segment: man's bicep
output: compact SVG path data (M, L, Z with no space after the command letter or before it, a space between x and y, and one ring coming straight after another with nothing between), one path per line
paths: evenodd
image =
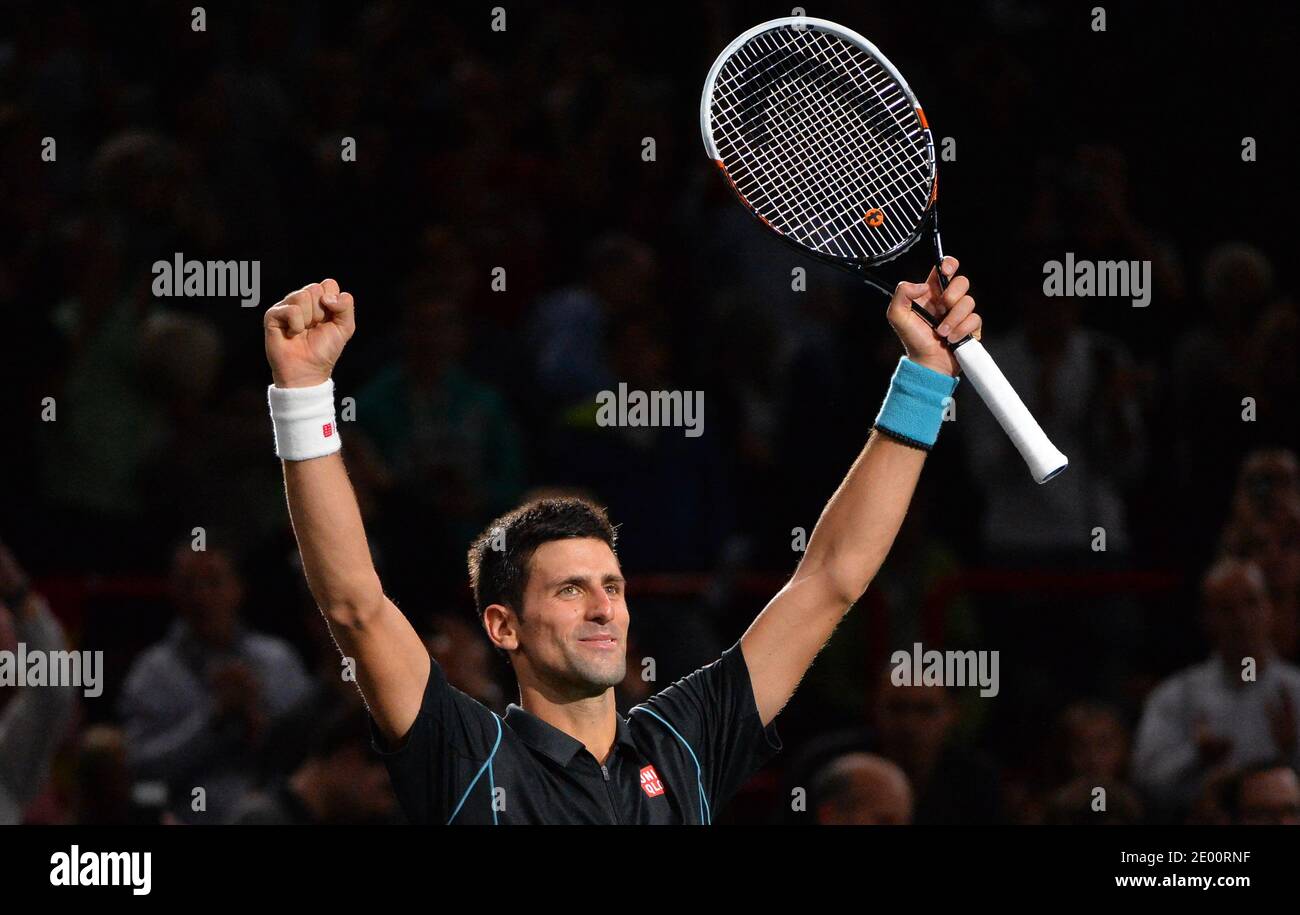
M384 596L381 609L363 623L353 626L330 624L331 630L346 660L355 666L356 679L374 720L387 745L396 746L411 728L421 708L424 692L429 679L431 661L426 647L407 618L388 598Z
M761 720L765 726L774 720L790 699L806 673L844 615L846 598L840 598L821 575L807 575L790 581L773 598L743 635L740 644L751 680L752 691Z

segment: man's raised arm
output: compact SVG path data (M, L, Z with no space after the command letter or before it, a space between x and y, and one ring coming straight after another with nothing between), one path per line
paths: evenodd
M385 595L374 568L358 505L339 452L339 436L334 416L332 368L355 329L354 298L330 278L296 291L266 311L264 326L266 351L274 383L268 394L275 428L277 453L282 457L289 510L309 587L344 655L355 660L358 684L381 733L392 744L404 737L417 716L430 669L429 654L408 620Z
M938 432L943 398L952 392L959 367L945 343L977 333L981 324L965 277L955 275L957 260L945 259L945 274L953 277L943 292L933 270L926 284L900 283L889 306L888 318L907 351L868 442L821 515L793 577L770 602L740 640L759 713L764 727L776 717L844 615L863 593L883 563L903 521L928 450ZM937 332L910 309L914 300L941 321Z

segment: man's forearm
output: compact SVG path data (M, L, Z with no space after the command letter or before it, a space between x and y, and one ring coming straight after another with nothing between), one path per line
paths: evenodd
M318 605L332 622L351 627L362 623L368 615L378 610L383 598L382 588L373 565L357 501L340 453L310 460L283 462L288 505L308 585Z

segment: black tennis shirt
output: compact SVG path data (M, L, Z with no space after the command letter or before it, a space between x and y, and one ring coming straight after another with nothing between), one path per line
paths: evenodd
M724 652L720 659L681 679L617 719L616 741L603 767L579 741L512 703L503 718L449 684L439 664L433 660L419 715L398 749L385 753L375 731L371 736L389 771L400 804L411 822L425 824L708 824L750 775L779 751L781 744L774 726L761 725L746 664L738 644Z

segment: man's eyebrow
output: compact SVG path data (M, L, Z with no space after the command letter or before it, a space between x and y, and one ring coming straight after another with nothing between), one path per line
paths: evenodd
M593 580L591 577L578 574L573 574L554 580L548 584L552 588L570 584L577 585L583 585ZM613 573L608 573L601 577L601 581L606 584L610 583L625 584L626 580L621 574Z

